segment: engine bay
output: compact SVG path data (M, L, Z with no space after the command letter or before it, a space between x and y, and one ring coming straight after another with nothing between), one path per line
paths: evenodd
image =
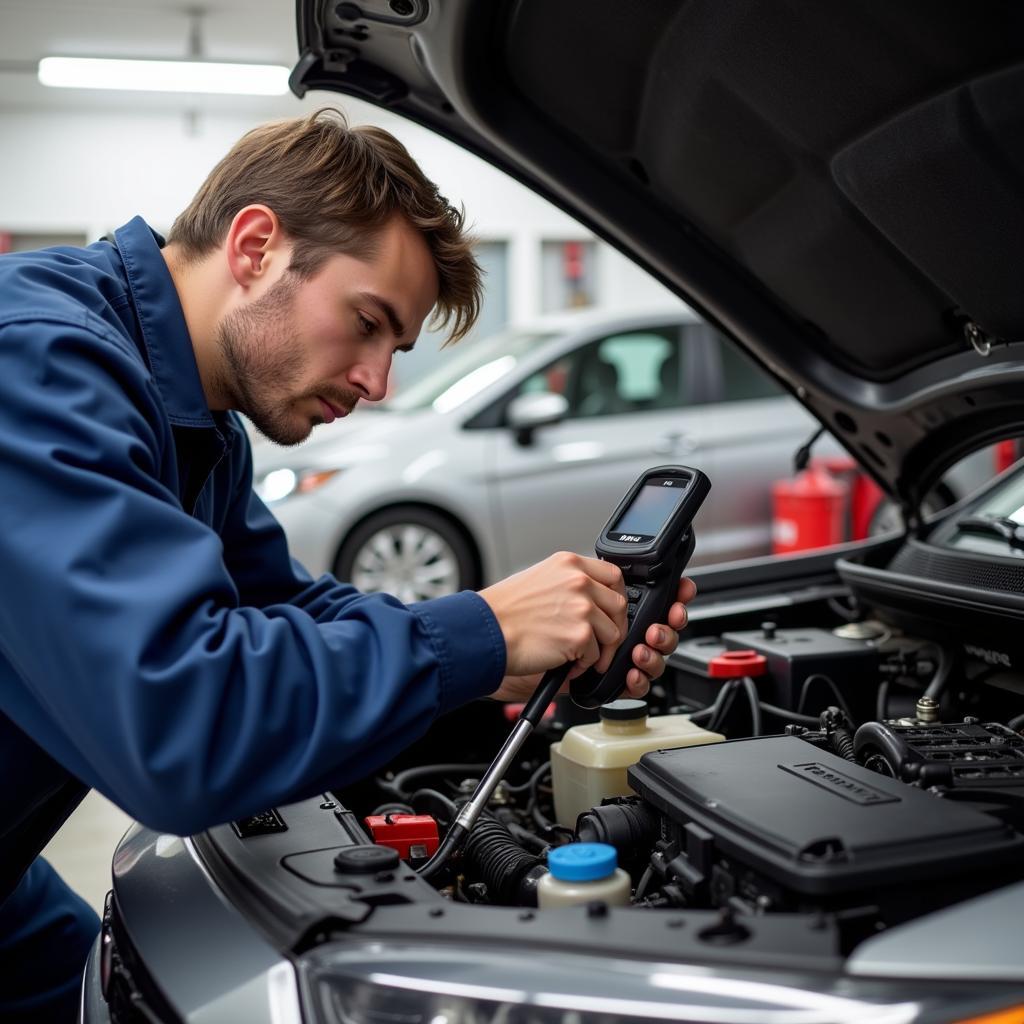
M552 850L586 841L610 844L629 879L628 907L583 900L570 926L563 918L545 940L664 952L664 927L678 929L678 955L738 955L775 962L787 956L837 965L865 940L894 927L1022 880L1024 870L1024 717L1019 714L1024 675L971 655L954 635L945 643L906 630L895 620L865 606L835 577L790 589L785 599L714 600L695 610L682 642L645 702L619 701L593 713L559 697L502 781L458 858L429 883L417 873L443 839L508 729L516 710L485 700L448 716L395 764L358 784L194 837L195 848L220 883L283 947L300 952L342 934L436 934L447 928L483 940L536 942L532 922L547 915L537 896Z

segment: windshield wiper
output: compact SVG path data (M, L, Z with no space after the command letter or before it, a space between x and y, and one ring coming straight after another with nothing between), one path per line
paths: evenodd
M969 516L958 520L957 526L961 531L985 534L997 536L1005 540L1010 547L1024 550L1024 526L1010 518L1004 517Z

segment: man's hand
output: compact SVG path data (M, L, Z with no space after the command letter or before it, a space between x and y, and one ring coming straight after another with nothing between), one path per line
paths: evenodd
M498 620L507 646L507 673L511 675L529 675L575 661L570 679L592 666L602 671L606 669L627 628L625 590L620 569L611 563L566 552L561 552L480 592Z
M646 644L637 644L633 650L634 668L630 669L626 679L628 696L640 698L647 694L651 681L661 676L665 668L664 656L670 654L678 644L678 632L685 627L687 620L686 604L693 600L696 594L696 586L691 579L684 577L680 582L676 602L670 607L665 624L654 624L649 627L645 636ZM491 696L496 699L508 701L524 701L529 698L540 681L542 673L508 674L497 691ZM562 692L567 692L567 683ZM611 661L609 656L605 666ZM574 670L573 675L580 674Z

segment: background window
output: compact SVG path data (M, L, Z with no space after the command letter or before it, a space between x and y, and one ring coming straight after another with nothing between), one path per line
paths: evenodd
M571 240L567 241L544 241L541 248L541 308L543 313L590 306L595 303L596 289L596 244L592 241Z
M679 333L675 326L661 329L609 336L587 344L574 352L562 357L524 381L516 393L548 391L565 395L569 403L569 416L575 418L604 416L675 407L682 404Z

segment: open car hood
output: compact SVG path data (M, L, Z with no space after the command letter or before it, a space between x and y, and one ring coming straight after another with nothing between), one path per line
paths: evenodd
M291 78L292 90L331 89L385 106L465 146L543 194L651 271L749 350L822 421L911 515L945 467L980 445L1024 431L1024 280L1019 252L1024 242L1024 6L1013 0L974 5L951 0L883 0L854 4L701 0L587 0L396 0L392 3L297 0L300 59Z

